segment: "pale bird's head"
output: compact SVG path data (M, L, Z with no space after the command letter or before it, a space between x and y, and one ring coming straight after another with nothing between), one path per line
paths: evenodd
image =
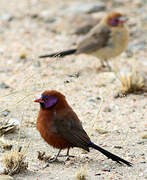
M118 12L112 12L108 14L104 20L106 24L110 26L111 27L115 27L113 28L118 27L123 27L125 22L128 20L127 18L120 13Z

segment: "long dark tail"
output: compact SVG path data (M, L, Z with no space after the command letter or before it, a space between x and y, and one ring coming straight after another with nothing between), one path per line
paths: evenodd
M114 161L118 162L119 164L123 163L129 166L132 166L133 164L123 159L118 156L113 154L110 152L106 150L91 142L89 143L89 147L91 147L99 151L107 157L113 160Z
M74 54L76 51L76 49L72 49L64 51L51 54L44 55L40 55L39 58L53 57L57 57L61 58L68 55Z

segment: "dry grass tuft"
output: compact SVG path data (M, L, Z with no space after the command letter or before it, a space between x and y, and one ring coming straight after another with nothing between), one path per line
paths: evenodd
M114 72L119 81L120 81L121 85L119 94L122 95L126 95L130 93L137 93L142 92L144 91L145 81L144 77L138 72L137 71L136 67L136 63L135 61L131 64L133 64L130 71L128 72L121 72L117 70L114 70Z
M129 73L117 73L117 76L121 84L121 93L125 94L134 93L139 92L137 91L142 91L142 90L144 86L144 79L139 73L135 72L131 72Z
M19 148L11 150L10 152L5 152L3 155L3 156L2 160L5 166L4 173L5 174L13 175L19 173L19 172L27 169L28 165L28 164L29 163L25 162L24 161L26 157L26 152L28 148L28 146L26 147L22 147L22 149Z
M87 173L88 165L87 163L85 166L81 166L80 170L76 172L76 174L75 175L77 179L82 180L86 180Z

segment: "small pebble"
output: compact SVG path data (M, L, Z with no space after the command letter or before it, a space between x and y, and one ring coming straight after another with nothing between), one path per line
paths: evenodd
M137 144L143 144L147 143L147 139L142 140L144 141L138 141Z
M103 111L106 112L111 112L113 110L111 108L107 106L108 107L105 107Z
M96 100L101 100L101 97L97 96L99 97L96 97Z
M112 169L110 167L106 166L103 166L105 167L101 170L104 171L111 172Z
M120 149L124 148L121 146L114 146L114 148Z
M0 17L0 20L3 21L10 21L14 18L11 14L7 13L6 14L2 14Z
M88 98L88 101L91 102L95 102L95 99L93 98Z
M10 87L10 86L3 82L0 84L0 88L5 89L11 88Z
M52 15L50 11L46 10L45 10L41 12L39 16L39 17L45 21L47 23L52 23L56 21L56 18Z
M95 174L95 176L100 176L101 174L102 173L99 173Z
M115 98L119 98L119 96L120 98L119 93L116 93L112 96Z
M65 80L64 83L66 84L71 82L69 80Z
M78 78L80 76L80 72L73 74L67 76L71 77L75 77Z
M40 67L41 66L40 61L35 61L34 65L33 63L34 67Z
M6 117L6 115L7 117L10 112L9 110L8 110L6 110L2 112L2 115Z
M20 126L20 121L16 119L12 118L8 121L8 125L9 124L17 126Z
M33 14L32 13L31 18L34 19L38 18L38 14Z
M133 109L132 108L131 112L135 112L137 110Z
M108 132L108 131L101 129L98 127L96 127L95 130L100 134L107 134Z
M142 161L139 163L141 163L145 164L146 162L147 161Z
M97 2L93 3L89 2L90 3L83 2L79 2L74 5L66 9L63 9L63 12L60 14L66 14L66 15L70 14L71 16L71 14L84 13L91 13L103 11L106 9L106 4L102 2Z
M136 127L135 126L131 126L128 128L132 129L136 129Z

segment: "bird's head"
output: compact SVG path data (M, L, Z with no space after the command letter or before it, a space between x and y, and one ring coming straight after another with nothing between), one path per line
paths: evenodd
M112 12L108 14L105 19L105 23L108 25L112 27L120 27L124 25L124 24L127 20L127 18L120 13L118 12Z
M41 107L41 108L45 109L49 109L55 107L57 104L61 106L62 107L66 101L65 100L65 96L59 92L54 90L49 90L51 91L44 91L39 99L36 99L34 102L40 103Z

